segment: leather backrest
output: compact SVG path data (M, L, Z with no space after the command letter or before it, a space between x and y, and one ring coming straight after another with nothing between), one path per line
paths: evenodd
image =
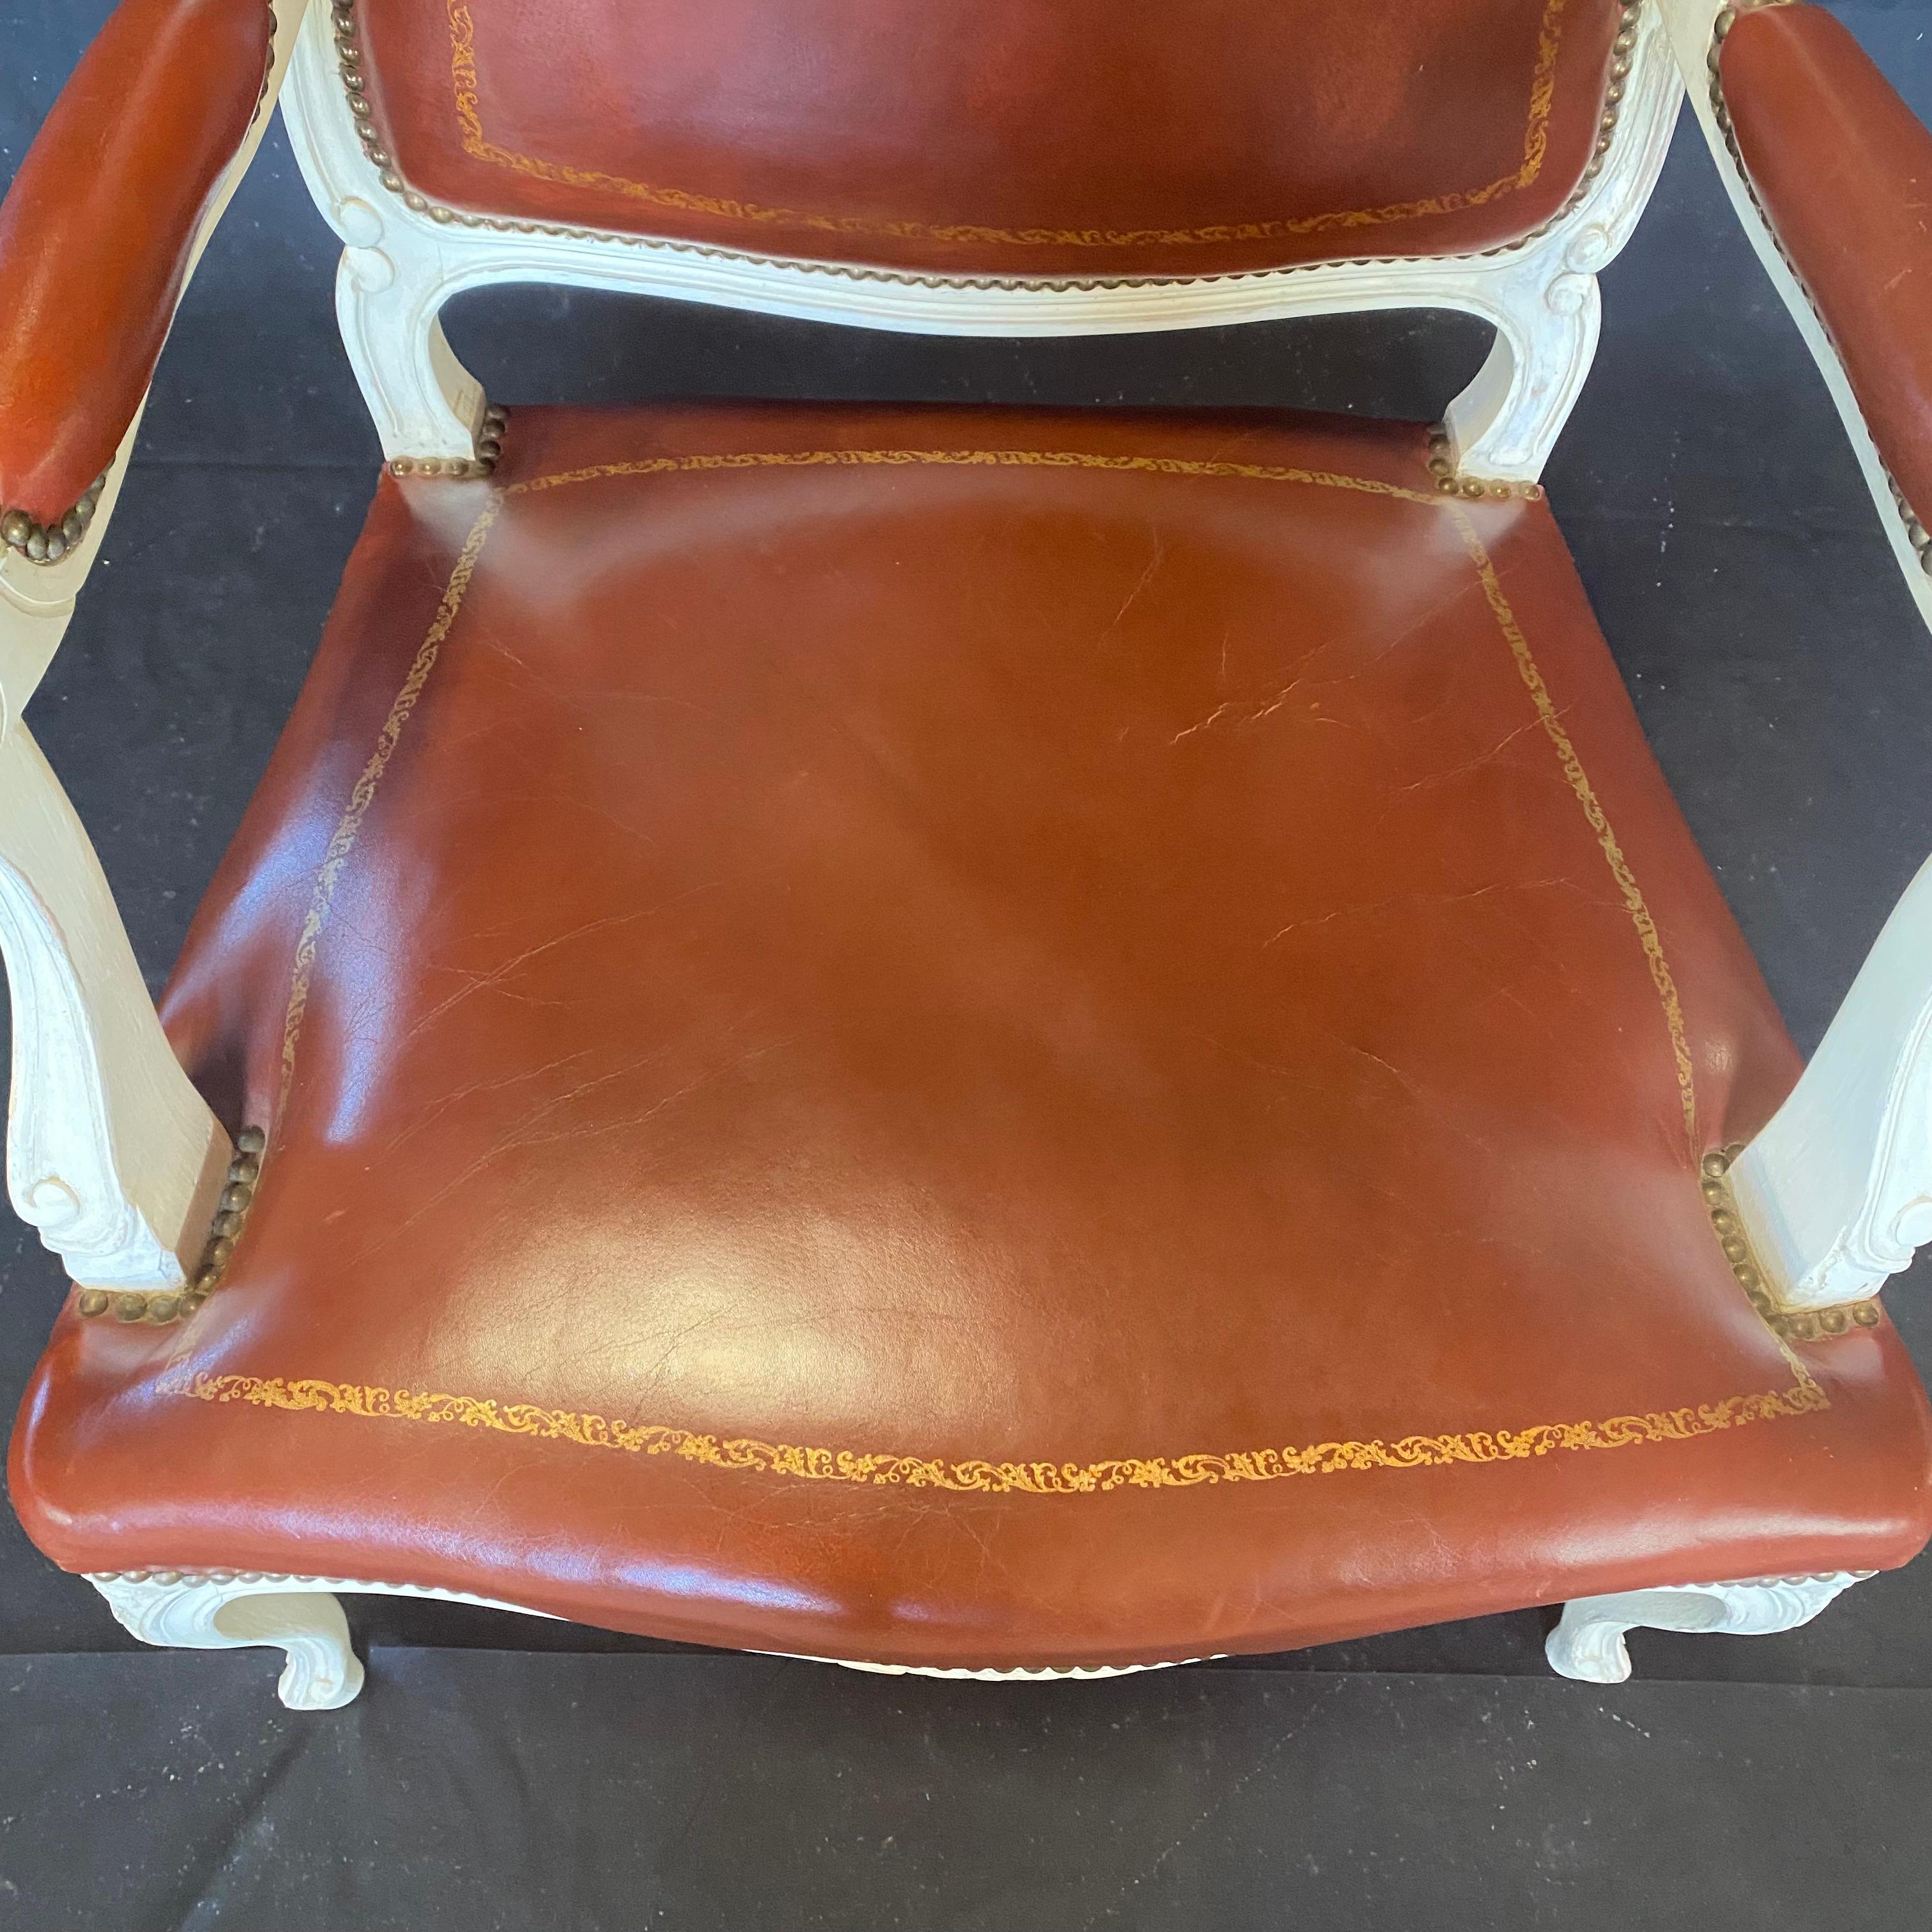
M477 212L618 230L746 252L952 273L1111 278L1220 273L1325 260L1461 252L1516 238L1554 214L1581 178L1594 148L1622 8L1618 0L350 0L376 130L403 179L434 202Z

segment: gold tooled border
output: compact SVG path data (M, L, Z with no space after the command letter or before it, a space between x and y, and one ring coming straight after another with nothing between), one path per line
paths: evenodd
M446 0L452 46L452 90L462 147L472 159L550 183L616 194L659 208L768 227L802 229L832 234L959 244L1091 248L1138 248L1247 242L1366 227L1462 212L1528 188L1538 178L1545 160L1567 0L1544 0L1529 91L1522 160L1515 170L1483 186L1384 206L1180 230L1010 229L970 223L938 224L776 207L646 183L540 158L502 146L489 139L481 119L473 18L465 0Z
M1085 1464L964 1460L769 1443L462 1394L413 1391L313 1378L205 1374L181 1364L162 1381L164 1392L206 1402L468 1427L646 1455L669 1454L716 1468L812 1479L999 1494L1069 1495L1358 1472L1491 1463L1575 1450L1689 1439L1829 1408L1829 1398L1784 1339L1768 1328L1794 1379L1790 1388L1730 1396L1712 1405L1524 1428L1164 1456L1109 1458ZM277 1134L285 1116L317 952L340 879L382 777L458 614L488 537L507 499L608 478L781 467L896 466L1067 467L1286 483L1352 490L1427 506L1450 516L1544 730L1622 895L1659 998L1670 1041L1686 1133L1696 1151L1694 1092L1681 1004L1653 917L1550 697L1472 517L1458 500L1376 480L1294 467L1064 451L877 449L709 453L604 464L527 479L493 491L466 533L436 613L324 854L298 938L285 1016Z
M1502 1430L1180 1456L1112 1458L1085 1464L964 1460L773 1444L750 1438L722 1438L668 1425L626 1423L598 1415L445 1393L416 1392L316 1379L182 1373L163 1383L166 1392L215 1403L242 1402L256 1408L457 1426L647 1456L665 1455L714 1468L811 1480L998 1495L1070 1496L1358 1472L1491 1463L1544 1456L1555 1451L1613 1449L1637 1444L1684 1441L1829 1408L1828 1398L1808 1374L1790 1389L1732 1396L1713 1405L1580 1422L1533 1424L1520 1431Z

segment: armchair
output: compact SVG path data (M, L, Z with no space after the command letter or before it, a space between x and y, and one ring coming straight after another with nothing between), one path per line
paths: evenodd
M431 0L123 0L0 209L0 924L16 1022L9 1191L74 1279L14 1432L10 1490L31 1535L151 1642L282 1647L285 1702L328 1708L359 1688L340 1593L422 1594L879 1669L994 1678L1102 1675L1534 1604L1565 1604L1549 1654L1570 1676L1624 1676L1627 1628L1786 1629L1932 1535L1932 1411L1877 1295L1932 1230L1932 870L1907 892L1808 1070L1649 754L1537 480L1594 352L1598 271L1631 232L1659 170L1685 82L1735 205L1828 380L1913 593L1931 621L1932 346L1928 138L1828 16L1680 0L1402 0L1372 22L1324 0L1202 19L1160 0L1028 0L989 44L973 0L708 0L706 6ZM308 682L154 1012L82 831L20 718L98 548L174 301L275 99L341 257L337 310L386 464ZM536 278L937 332L1090 334L1402 305L1461 307L1495 326L1490 357L1437 425L1292 415L732 404L504 410L460 367L436 320L456 292Z

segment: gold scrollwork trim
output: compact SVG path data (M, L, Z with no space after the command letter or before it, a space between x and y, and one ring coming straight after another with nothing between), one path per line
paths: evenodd
M1627 860L1560 719L1525 638L1503 594L1497 574L1466 513L1459 505L1451 506L1474 562L1484 592L1535 707L1539 722L1557 756L1564 777L1580 803L1626 907L1663 1010L1673 1058L1680 1107L1688 1143L1694 1152L1698 1141L1693 1070L1680 998L1655 923Z
M864 467L1013 467L1075 469L1302 484L1433 505L1438 498L1429 492L1376 479L1297 467L1139 455L1106 455L1090 452L1022 449L836 448L792 452L719 452L626 460L524 479L506 488L505 496L533 494L608 478L767 468Z
M165 1382L166 1392L213 1403L242 1402L260 1408L454 1426L646 1456L667 1455L712 1468L818 1480L996 1495L1072 1496L1385 1470L1411 1470L1528 1460L1550 1454L1686 1441L1829 1407L1825 1393L1809 1378L1788 1388L1732 1396L1714 1404L1578 1422L1533 1424L1520 1430L1484 1431L1152 1457L1124 1456L1083 1463L965 1460L776 1444L467 1395L396 1390L319 1379L192 1373Z
M771 228L798 228L838 235L1005 246L1132 248L1239 243L1374 226L1462 212L1528 188L1539 178L1546 155L1567 0L1544 0L1531 82L1521 160L1515 169L1481 186L1381 206L1184 229L1008 228L973 223L934 224L776 207L640 182L530 155L499 145L486 134L481 115L473 19L465 0L446 0L452 46L452 89L462 146L472 158L530 178L618 195L659 208Z

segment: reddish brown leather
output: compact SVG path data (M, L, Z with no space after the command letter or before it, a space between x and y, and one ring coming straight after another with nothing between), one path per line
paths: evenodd
M1553 214L1579 180L1594 146L1619 10L1616 0L1388 0L1372 8L1304 0L1207 7L1159 0L360 0L356 9L379 127L404 178L432 200L469 210L649 234L759 254L962 273L1080 277L1202 274L1340 257L1456 252L1514 239Z
M140 404L171 321L191 246L210 196L248 130L266 72L272 26L266 0L122 0L68 82L0 204L0 507L22 508L42 520L64 514L110 460Z
M1928 134L1841 22L1815 6L1804 4L1754 10L1738 18L1720 56L1724 94L1745 166L1757 199L1832 338L1880 454L1918 515L1932 519L1932 133Z
M288 734L195 925L166 1004L184 1058L231 1121L275 1112L292 972L316 877L359 785L369 800L320 934L290 1090L230 1278L184 1330L61 1321L22 1411L12 1490L33 1537L70 1569L223 1566L445 1585L661 1636L945 1666L1114 1663L1273 1647L1640 1585L1901 1563L1928 1536L1926 1401L1888 1328L1805 1348L1824 1406L1719 1428L1728 1401L1795 1382L1719 1252L1699 1190L1698 1154L1762 1123L1797 1070L1768 994L1657 772L1546 507L1475 506L1508 623L1426 473L1420 429L1309 419L720 406L513 416L500 510L452 622L438 605L491 486L385 479ZM1544 1424L1538 1454L1393 1468L1338 1450L1336 1472L1054 1496L860 1483L558 1440L518 1404L773 1444L1058 1466L1297 1446L1457 1436L1467 1456ZM171 1394L190 1376L278 1378L493 1401L417 1420ZM1604 840L1628 862L1682 1000L1699 1123L1688 1136L1664 1006ZM1532 696L1536 675L1606 820L1594 824ZM1000 463L836 460L849 451L1016 452ZM530 478L670 458L676 466L517 492ZM1682 1411L1684 1438L1613 1442ZM1287 465L1307 482L1188 467Z

